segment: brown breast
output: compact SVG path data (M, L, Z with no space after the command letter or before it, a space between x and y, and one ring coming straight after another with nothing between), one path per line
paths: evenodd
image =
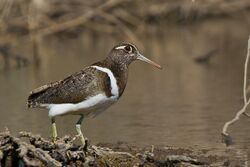
M94 65L110 69L117 81L118 86L119 90L119 98L122 95L125 89L127 82L128 74L128 70L127 66L123 66L119 64L113 63L107 63L104 61L100 62L98 62L92 65Z

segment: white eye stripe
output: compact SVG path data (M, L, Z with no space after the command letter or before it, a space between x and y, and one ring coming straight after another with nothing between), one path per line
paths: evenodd
M123 49L127 46L119 46L114 49L120 50L118 49Z
M124 46L119 46L115 48L116 50L125 49L127 52L132 53L132 49L133 51L132 47L127 45L122 45ZM129 47L129 50L127 50L128 48L126 47Z

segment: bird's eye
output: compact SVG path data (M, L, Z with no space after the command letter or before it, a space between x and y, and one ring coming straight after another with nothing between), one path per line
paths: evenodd
M132 51L132 47L128 45L124 48L126 52L131 53Z

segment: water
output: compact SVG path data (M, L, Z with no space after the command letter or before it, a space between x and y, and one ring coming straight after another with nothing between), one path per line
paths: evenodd
M243 66L246 52L249 27L247 23L239 20L217 20L200 23L192 26L183 25L179 26L163 26L159 28L151 28L147 34L136 33L138 38L145 47L140 50L145 56L161 64L164 70L159 70L147 64L140 62L134 62L130 67L129 79L125 92L119 102L94 119L87 119L83 124L84 134L94 143L123 141L138 145L167 145L183 147L216 148L226 148L221 142L221 130L225 122L231 119L242 106ZM29 91L46 83L62 79L92 63L104 58L113 45L121 41L128 41L124 36L112 37L108 35L97 35L86 32L76 38L47 38L39 42L41 59L41 66L38 68L32 65L21 69L12 69L6 72L1 71L0 78L0 107L0 128L8 127L12 133L25 130L48 137L50 132L50 124L46 110L34 109L28 110L25 105ZM250 132L249 119L242 117L240 121L230 127L229 132L234 137L237 147L245 149L249 147ZM57 123L59 136L67 134L75 135L74 123L79 119L75 116L57 117ZM217 51L209 64L198 64L194 61L195 57L203 55L215 48ZM25 55L30 55L30 48L27 42L20 40L15 49Z

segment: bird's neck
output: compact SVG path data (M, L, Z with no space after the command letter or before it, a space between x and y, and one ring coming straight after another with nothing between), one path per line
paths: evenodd
M106 68L110 69L117 81L117 82L119 89L119 95L120 97L123 93L125 89L127 83L128 75L128 66L125 64L117 62L108 61L108 59L104 59L106 60L93 64L95 65Z

